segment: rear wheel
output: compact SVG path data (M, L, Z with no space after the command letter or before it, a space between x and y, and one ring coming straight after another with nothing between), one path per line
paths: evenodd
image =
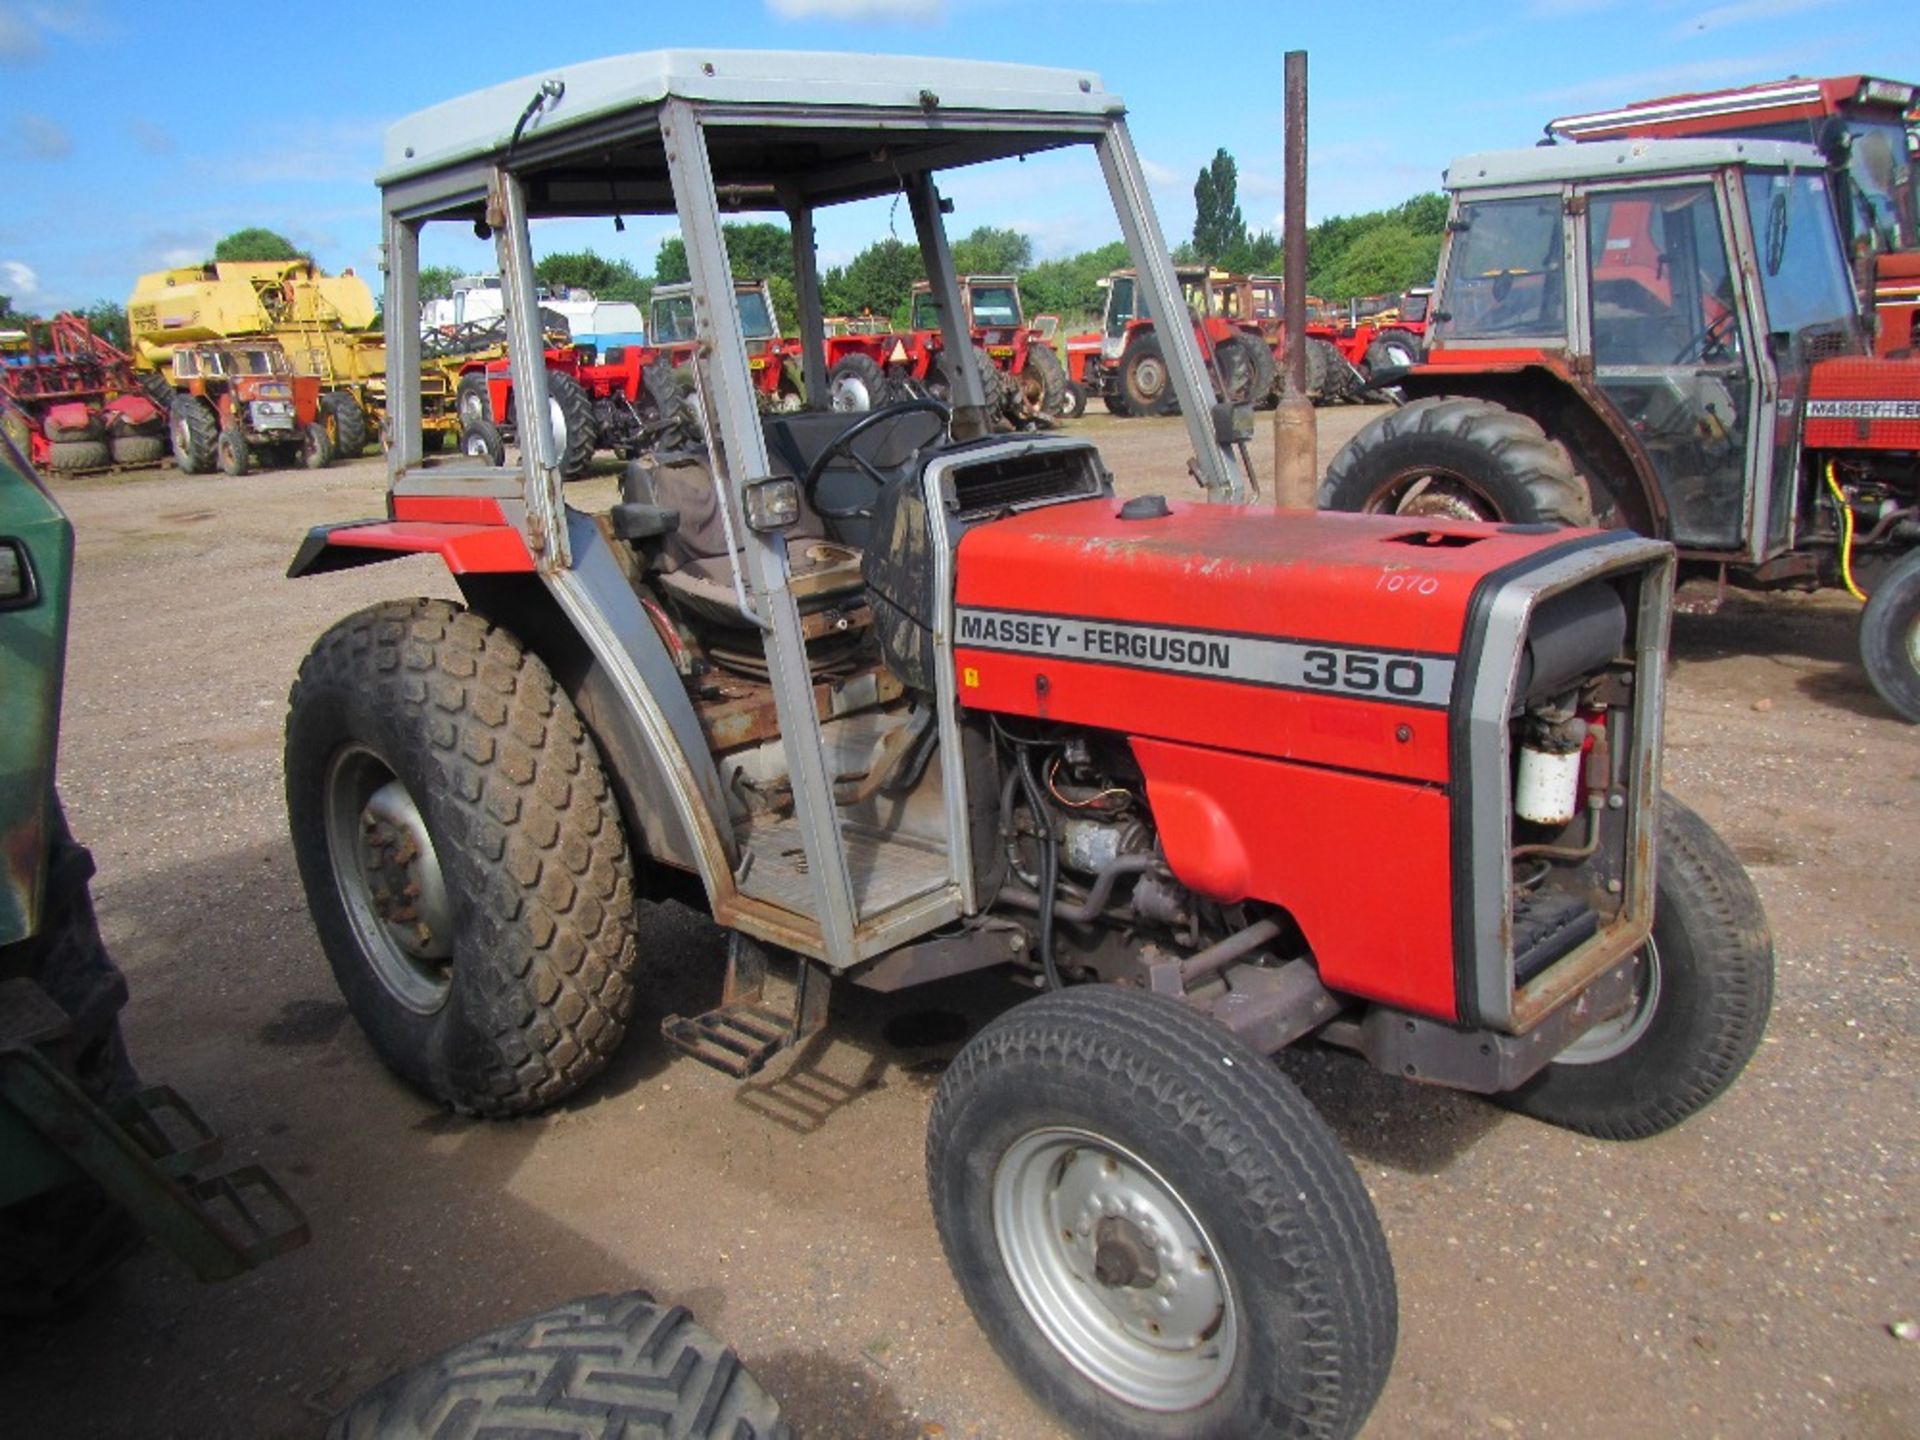
M111 462L109 442L104 439L77 439L49 442L48 463L50 469L56 471L75 471L103 468Z
M403 1080L464 1113L501 1116L535 1111L573 1092L608 1061L624 1035L633 1000L635 898L632 859L607 780L577 713L541 662L511 635L444 601L376 605L335 625L310 651L290 696L285 765L290 829L311 912L341 991L375 1048Z
M567 372L548 369L549 407L554 430L555 447L562 476L569 479L583 475L590 465L597 443L597 429L591 400L577 378Z
M1085 412L1088 398L1085 388L1077 382L1068 381L1064 391L1060 411L1061 417L1069 419L1079 419Z
M1707 1105L1732 1084L1760 1044L1770 1012L1774 970L1772 938L1758 895L1739 860L1706 822L1672 796L1662 796L1653 934L1641 958L1637 1000L1628 1011L1591 1029L1525 1086L1499 1098L1500 1103L1528 1115L1602 1139L1638 1139L1668 1130Z
M221 428L216 443L216 462L221 471L231 477L241 477L249 472L251 461L250 446L245 434L236 427L229 426Z
M611 1435L672 1437L676 1440L790 1440L792 1431L780 1418L779 1405L740 1363L734 1353L677 1306L660 1305L643 1291L574 1300L468 1341L414 1369L394 1376L357 1400L327 1429L328 1440L470 1440L484 1436L518 1436L570 1440Z
M1172 413L1177 407L1169 369L1157 337L1151 334L1141 334L1129 346L1121 362L1119 389L1131 414L1154 415Z
M1861 619L1859 638L1863 664L1874 688L1892 709L1908 722L1920 723L1920 550L1911 551L1888 569L1875 587Z
M209 473L215 467L220 430L217 414L204 397L188 394L177 394L172 400L169 411L169 434L176 467L183 472L191 474Z
M456 395L457 414L463 425L478 420L493 421L491 401L486 377L482 372L474 371L463 375L459 380Z
M1026 405L1031 412L1051 416L1062 413L1067 383L1066 373L1058 355L1050 346L1035 340L1029 346L1025 365L1016 380Z
M1483 399L1431 396L1406 405L1370 423L1345 446L1329 466L1318 493L1321 509L1453 519L1588 526L1594 523L1590 494L1563 446L1549 438L1534 420Z
M337 390L320 398L321 422L325 428L333 455L345 459L352 459L362 455L371 436L366 412L352 393Z
M855 352L845 355L835 364L829 378L830 409L837 413L867 412L884 404L891 398L892 390L879 363L869 355Z
M1386 1380L1395 1345L1398 1309L1389 1253L1365 1189L1327 1125L1274 1065L1186 1006L1160 997L1090 985L1026 1002L984 1030L947 1069L928 1126L928 1182L944 1250L981 1328L1024 1383L1077 1433L1116 1437L1350 1436L1360 1428Z

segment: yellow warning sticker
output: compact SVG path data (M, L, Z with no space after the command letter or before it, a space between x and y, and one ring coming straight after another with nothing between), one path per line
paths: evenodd
M980 683L980 676L976 667L963 667L962 673L963 685L967 688L978 688Z

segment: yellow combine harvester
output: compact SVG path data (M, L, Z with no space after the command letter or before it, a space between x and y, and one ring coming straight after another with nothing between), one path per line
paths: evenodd
M138 279L128 309L135 364L156 401L177 382L171 365L175 348L192 342L267 335L279 340L296 374L316 376L322 383L322 418L336 455L347 459L359 454L384 421L387 408L385 341L376 325L379 311L368 285L351 271L331 277L308 261L220 262L146 273ZM458 433L458 420L446 378L430 373L422 375L422 415L427 447L438 448L444 435Z

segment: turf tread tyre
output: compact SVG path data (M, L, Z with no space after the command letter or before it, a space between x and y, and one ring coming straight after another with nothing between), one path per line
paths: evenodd
M1601 1139L1630 1140L1649 1137L1673 1128L1711 1103L1737 1079L1763 1038L1771 1008L1774 976L1773 944L1766 916L1752 881L1732 851L1707 822L1678 800L1663 794L1660 807L1654 933L1662 973L1660 998L1645 1032L1619 1056L1590 1065L1553 1064L1526 1085L1499 1098L1509 1109Z
M512 1436L558 1440L592 1440L617 1435L630 1440L792 1440L777 1403L739 1362L733 1351L694 1322L686 1310L657 1303L643 1291L574 1300L467 1341L415 1369L395 1375L358 1399L329 1425L328 1440L468 1440Z
M366 412L354 395L344 390L324 394L320 400L323 423L326 427L334 456L347 461L362 456L371 437L371 429Z
M591 463L597 444L597 427L592 400L576 377L564 371L549 369L547 375L550 402L557 407L565 423L566 435L558 460L562 478L572 479L584 475Z
M1357 1433L1385 1384L1397 1342L1397 1295L1389 1250L1365 1187L1327 1124L1280 1070L1190 1007L1164 997L1089 985L1027 1001L990 1025L961 1051L943 1077L928 1124L927 1175L939 1233L954 1274L990 1341L1026 1385L1079 1433L1118 1437L1334 1437ZM1177 1160L1193 1168L1172 1182L1190 1197L1215 1185L1206 1223L1219 1250L1243 1249L1227 1268L1241 1308L1242 1353L1223 1390L1237 1402L1227 1414L1198 1409L1163 1414L1128 1406L1081 1376L1040 1331L1004 1272L991 1218L992 1168L1021 1132L1056 1123L1096 1126L1125 1116L1114 1137L1167 1175ZM1277 1373L1250 1378L1256 1331L1265 1332ZM1087 1110L1113 1107L1089 1124Z
M163 435L130 434L113 437L108 443L113 463L129 465L154 463L164 458L167 450L167 441Z
M1889 567L1876 585L1861 617L1859 639L1863 665L1875 690L1892 709L1909 723L1920 723L1920 661L1915 657L1916 627L1920 627L1920 550L1911 551Z
M1390 513L1389 499L1398 484L1428 470L1464 478L1497 520L1509 522L1591 526L1594 522L1591 495L1564 446L1548 437L1536 420L1490 401L1468 397L1434 396L1416 400L1369 423L1333 458L1320 485L1320 509Z
M220 429L217 413L203 397L190 394L175 394L169 409L169 439L177 468L184 473L197 474L210 473L215 467Z
M52 471L76 471L102 468L110 464L112 458L109 442L103 438L49 441L48 466Z
M340 987L376 1049L398 1074L429 1095L465 1113L502 1117L544 1108L578 1089L617 1052L632 1012L636 906L633 861L613 795L589 735L545 665L510 633L446 601L422 599L378 604L343 620L321 637L303 663L289 699L285 765L290 826L311 911ZM324 794L330 757L350 742L370 747L406 786L433 836L454 908L454 952L446 1001L428 1017L404 1009L374 974L342 905L329 856Z

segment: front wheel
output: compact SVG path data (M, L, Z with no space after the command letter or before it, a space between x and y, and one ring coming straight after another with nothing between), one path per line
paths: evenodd
M1704 819L1669 795L1661 801L1653 934L1641 957L1636 1001L1626 1012L1589 1030L1528 1084L1498 1099L1513 1110L1601 1139L1643 1139L1672 1128L1713 1101L1733 1083L1760 1044L1770 1012L1774 972L1772 939L1759 897L1739 860Z
M888 403L892 397L892 388L887 381L881 366L873 357L861 352L854 352L845 355L836 362L829 377L829 405L834 413L866 413Z
M1863 665L1874 688L1892 709L1909 722L1920 723L1920 549L1908 553L1887 570L1876 586L1862 616L1859 637Z
M1157 337L1146 333L1136 338L1123 357L1119 378L1119 389L1129 413L1139 415L1156 415L1173 413L1179 407L1169 369Z
M335 456L347 459L357 458L363 453L370 437L370 427L366 411L350 391L335 391L323 395L320 400L321 413L320 422L325 430L331 453Z
M624 1033L633 1003L635 897L632 859L607 780L578 715L543 663L508 633L445 601L424 600L380 604L339 622L308 653L289 700L284 766L291 836L310 911L342 994L376 1050L396 1073L429 1096L466 1113L504 1117L543 1108L577 1089L612 1057Z
M980 1033L948 1068L935 1101L928 1135L928 1180L941 1239L957 1281L987 1337L1029 1389L1079 1433L1116 1437L1349 1436L1360 1428L1385 1383L1396 1343L1397 1303L1389 1253L1364 1187L1327 1125L1276 1067L1190 1008L1165 998L1088 985L1024 1003Z
M1531 418L1484 399L1430 396L1397 409L1365 426L1332 460L1320 485L1319 509L1447 519L1588 526L1594 523L1591 495L1566 450Z
M332 442L324 425L318 421L304 426L302 432L300 455L302 465L309 470L325 468L333 458Z
M233 426L221 428L216 444L216 460L219 471L231 477L243 477L249 472L251 464L250 445L244 432Z

